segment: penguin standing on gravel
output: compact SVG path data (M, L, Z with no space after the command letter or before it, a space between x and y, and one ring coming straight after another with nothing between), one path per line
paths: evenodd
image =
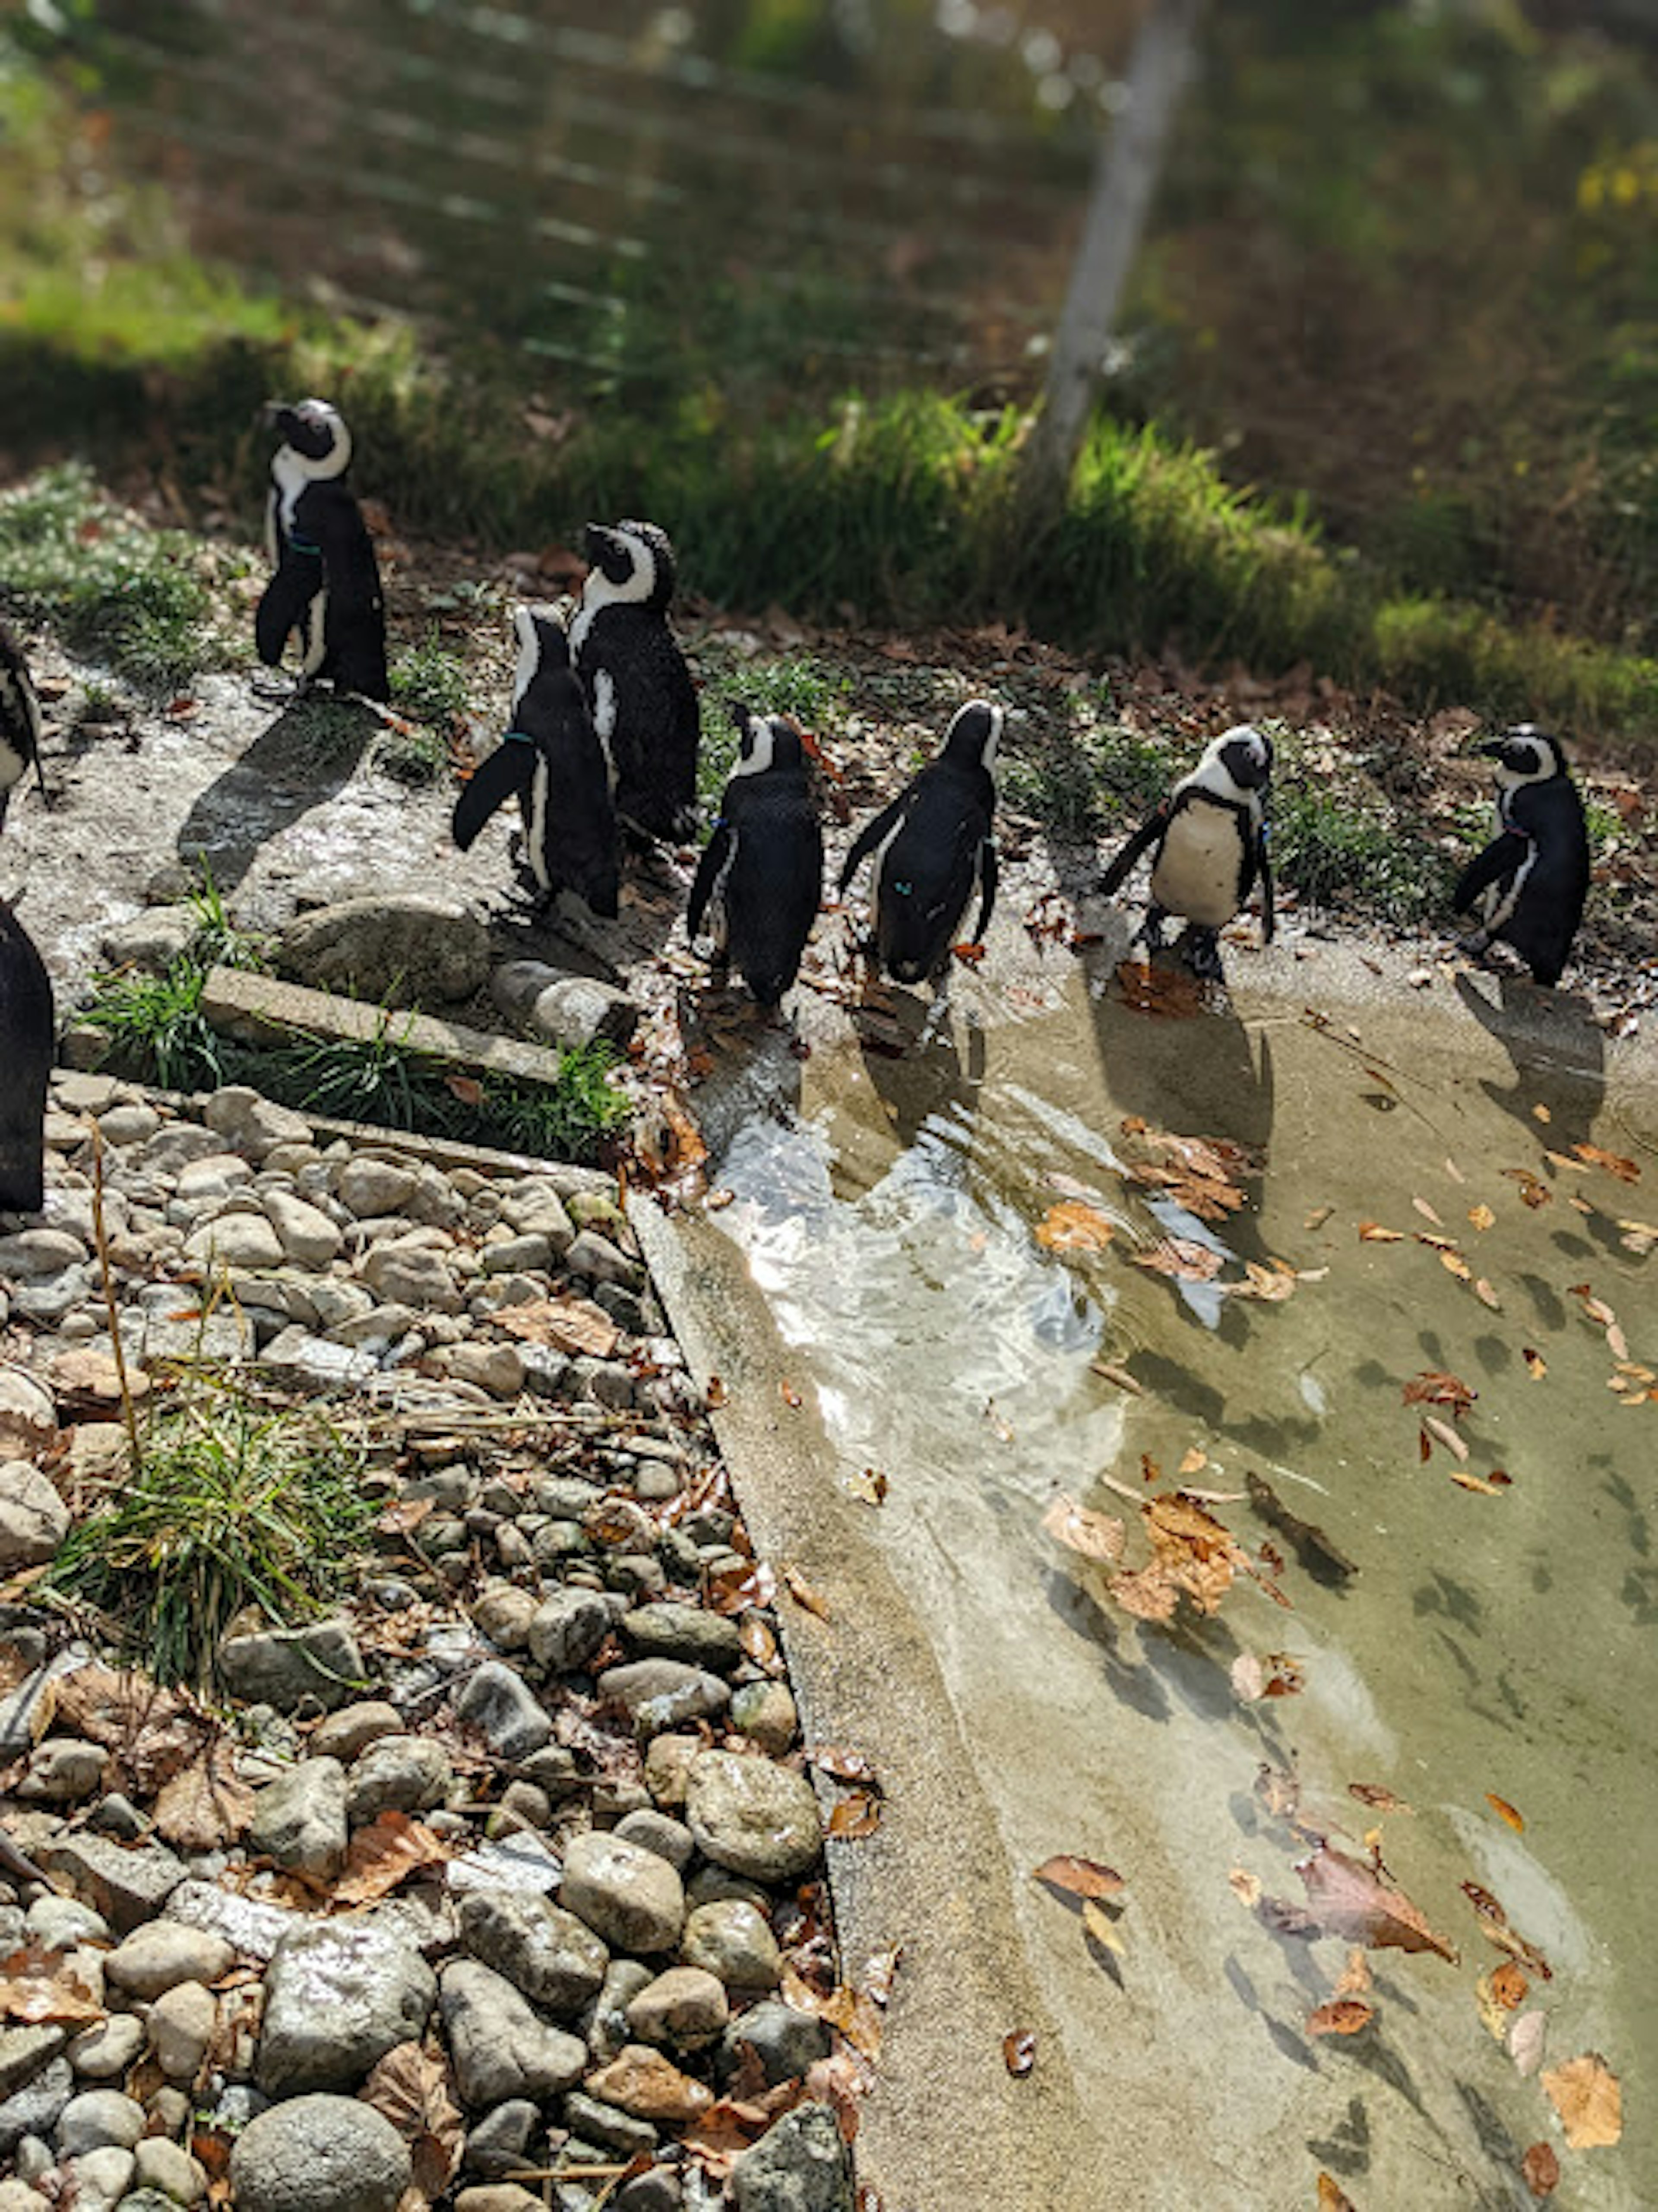
M1465 914L1479 901L1480 924L1463 943L1463 950L1476 956L1501 937L1526 961L1537 984L1553 987L1560 980L1582 916L1590 877L1590 860L1583 807L1558 739L1532 725L1516 726L1479 750L1495 762L1500 834L1466 869L1452 895L1455 911Z
M0 1212L39 1212L44 1202L44 1124L49 1075L55 1053L54 1001L50 979L41 956L10 906L0 899Z
M46 784L40 762L42 721L40 708L22 648L9 628L0 622L0 827L4 823L13 787L33 768L45 798Z
M614 765L616 808L623 823L647 839L667 841L686 838L695 828L700 714L696 690L666 617L675 584L674 553L665 532L648 521L624 520L613 527L588 524L584 544L590 568L569 635L574 663L588 699L596 730Z
M962 707L951 720L939 756L860 831L842 866L838 887L843 894L865 858L874 854L871 898L874 921L873 947L880 966L898 981L909 986L943 975L975 888L981 899L974 934L981 940L993 909L999 870L992 828L996 795L993 769L1005 714L1001 706L978 699Z
M721 800L719 819L696 871L687 914L687 936L694 941L708 915L717 975L733 960L760 1006L774 1008L793 983L821 899L823 844L799 726L788 715L757 715L738 703L731 711L739 734L739 756Z
M374 547L355 495L346 480L352 452L351 435L343 418L330 404L312 398L295 405L272 402L265 416L283 439L271 462L272 487L267 513L267 548L274 572L256 611L255 629L258 656L268 666L279 668L289 635L298 630L301 642L301 683L326 678L340 689L382 703L389 696L384 600Z
M517 608L513 619L519 653L510 727L505 738L471 776L455 805L452 825L454 842L462 851L469 850L485 823L509 796L518 797L523 817L525 860L544 902L568 888L579 895L596 915L613 920L618 914L618 836L607 754L595 731L582 688L572 670L568 637L553 607L541 604Z
M1194 770L1179 781L1111 860L1098 886L1102 896L1114 896L1143 853L1151 849L1151 899L1141 934L1151 951L1161 950L1163 922L1172 914L1185 920L1188 964L1199 975L1215 977L1222 973L1218 934L1244 906L1258 878L1262 886L1262 943L1272 943L1275 928L1272 881L1267 848L1266 798L1274 759L1271 740L1250 725L1239 725L1210 742Z

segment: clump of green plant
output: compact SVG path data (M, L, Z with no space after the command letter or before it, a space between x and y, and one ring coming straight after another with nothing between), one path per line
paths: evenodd
M435 629L419 644L404 648L390 670L392 704L412 722L407 732L387 727L375 744L375 764L400 781L418 786L437 781L447 766L449 735L467 707L470 686L465 658L443 645Z
M9 598L25 609L54 621L74 647L104 657L115 672L151 692L173 688L188 680L210 656L208 627L212 610L199 544L179 532L151 530L106 499L84 466L70 464L47 470L0 499L0 565Z
M187 894L187 902L197 919L196 934L181 957L205 971L215 965L263 972L269 967L262 939L240 929L232 921L209 866L203 858L199 863L200 882Z
M611 1048L600 1041L562 1054L557 1081L552 1085L534 1085L507 1079L486 1080L479 1112L502 1148L580 1164L595 1162L604 1139L618 1131L631 1113L629 1101L610 1079L616 1058Z
M1412 924L1448 907L1453 872L1443 854L1407 824L1356 797L1302 781L1275 784L1271 805L1271 849L1278 882L1315 906L1364 908L1400 924Z
M185 952L175 957L162 975L108 972L94 978L94 994L81 1018L108 1036L106 1057L141 1075L150 1076L165 1089L215 1088L225 1078L219 1040L201 1008L208 969Z
M264 1086L296 1107L340 1118L403 1129L431 1127L442 1093L444 1063L410 1042L415 1015L398 1016L383 1006L371 1034L362 1038L324 1038L301 1035L267 1055Z
M740 703L760 714L790 714L815 735L821 735L843 710L853 687L852 677L817 656L803 653L744 661L733 659L704 673L701 693L701 740L698 773L699 798L707 805L715 805L736 762L738 741L730 709Z
M252 1607L274 1626L294 1626L349 1588L375 1508L361 1489L361 1455L310 1413L270 1410L233 1388L200 1378L139 1431L138 1462L105 1504L79 1524L61 1548L49 1574L52 1585L97 1607L113 1626L129 1656L160 1680L209 1686L219 1644L235 1617Z
M1077 719L1066 729L1042 737L1029 750L1008 757L1003 781L1008 797L1015 805L1036 816L1050 831L1063 837L1083 840L1106 833L1127 816L1142 814L1154 804L1178 773L1169 748L1156 739L1139 736L1114 722L1090 724Z

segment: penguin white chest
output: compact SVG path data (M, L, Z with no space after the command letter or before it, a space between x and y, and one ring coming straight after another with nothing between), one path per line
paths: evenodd
M1242 830L1238 817L1227 809L1197 803L1181 809L1169 825L1151 877L1151 896L1161 908L1204 927L1220 927L1237 912Z

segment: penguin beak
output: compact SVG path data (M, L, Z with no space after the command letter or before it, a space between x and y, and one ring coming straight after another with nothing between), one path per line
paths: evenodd
M584 526L584 550L589 563L597 563L613 542L613 534L606 526L590 522Z
M1502 759L1506 741L1503 739L1497 739L1481 744L1476 749L1480 756L1494 759Z
M288 435L295 423L295 413L292 403L274 400L265 404L261 410L259 418L267 428L280 430L285 438Z

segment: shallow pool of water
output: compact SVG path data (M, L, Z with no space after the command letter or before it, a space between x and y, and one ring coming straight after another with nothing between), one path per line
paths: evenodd
M1658 2203L1650 2087L1658 2050L1643 1986L1658 1918L1644 1881L1658 1727L1658 1567L1649 1518L1658 1410L1617 1361L1658 1363L1655 1261L1622 1220L1658 1215L1651 1102L1606 1093L1594 1031L1546 1052L1525 1044L1487 982L1477 1026L1408 1005L1321 1017L1264 999L1180 1020L1133 1012L1079 965L1045 1010L980 1025L959 1007L932 1043L903 1057L820 1048L805 1066L798 1114L747 1121L720 1165L736 1200L721 1214L816 1390L847 1480L876 1468L890 1486L869 1521L930 1632L1013 1869L1072 1851L1108 1863L1127 1878L1114 1955L1040 1884L1021 1881L1015 1902L1084 2099L1145 2100L1144 2158L1099 2179L1099 2206L1189 2207L1285 2208L1313 2205L1321 2169L1364 2208L1530 2205L1521 2155L1547 2141L1565 2168L1559 2202L1610 2209ZM1140 1623L1108 1589L1112 1570L1068 1552L1042 1524L1058 1492L1124 1519L1128 1565L1147 1556L1141 1504L1185 1480L1288 1602L1240 1571L1215 1613ZM1347 1942L1292 1932L1238 1893L1308 1905L1297 1864L1321 1837L1358 1860L1374 1829L1389 1873L1459 1957L1371 1949L1369 2024L1351 2037L1309 2031L1348 1961ZM1622 2079L1624 2138L1617 2148L1569 2149L1545 2091L1482 2021L1476 1984L1508 1955L1485 1936L1463 1883L1491 1893L1532 1954L1498 2026L1546 2014L1545 2071L1594 2051ZM1175 1160L1157 1132L1226 1140L1237 1205L1205 1220L1127 1170ZM1302 1684L1298 1693L1245 1701L1234 1671L1246 1653ZM1077 1205L1097 1249L1051 1250L1037 1232L1060 1205ZM1213 1279L1183 1282L1133 1261L1171 1237L1193 1272L1224 1254ZM1297 1538L1243 1495L1251 1475L1327 1541ZM1423 1375L1455 1377L1473 1401L1406 1403L1406 1386ZM1572 1150L1594 1143L1641 1170L1632 1184ZM1238 1295L1247 1261L1271 1298Z

